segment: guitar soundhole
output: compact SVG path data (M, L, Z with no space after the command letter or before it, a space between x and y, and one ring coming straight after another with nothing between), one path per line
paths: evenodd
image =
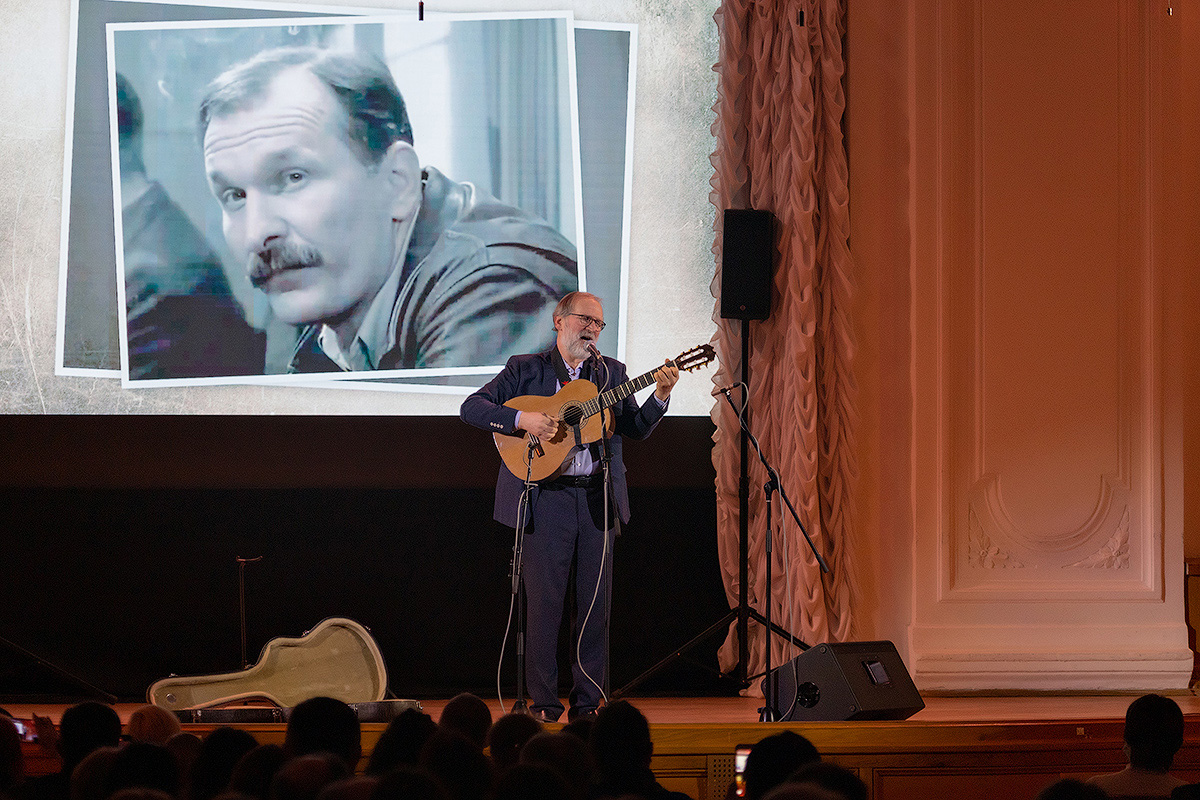
M564 423L573 427L579 425L583 417L583 410L581 404L574 403L564 405L561 410L560 417Z

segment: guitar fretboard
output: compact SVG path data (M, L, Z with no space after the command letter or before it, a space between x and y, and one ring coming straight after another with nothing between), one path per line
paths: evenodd
M629 380L618 386L599 394L582 405L583 417L585 419L623 400L630 395L656 382L653 375L656 370L652 370L644 374Z

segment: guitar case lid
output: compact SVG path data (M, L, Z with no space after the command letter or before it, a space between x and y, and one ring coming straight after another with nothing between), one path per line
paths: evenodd
M316 696L332 697L352 705L382 702L387 692L387 673L379 647L364 626L348 618L327 618L300 638L276 638L266 644L256 664L244 670L219 674L165 678L154 683L147 692L149 702L169 710L204 709L243 701L266 701L284 710ZM237 713L263 714L274 709L238 708L222 710Z

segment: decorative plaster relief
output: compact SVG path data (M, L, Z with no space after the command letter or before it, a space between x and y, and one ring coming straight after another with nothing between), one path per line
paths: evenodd
M1000 477L993 472L982 476L972 487L968 504L967 564L974 569L1078 568L1127 569L1130 562L1130 489L1124 482L1110 475L1101 475L1098 498L1079 526L1063 530L1037 529L1018 525L1005 506Z
M990 537L984 532L976 512L972 507L969 511L970 521L970 548L968 561L972 567L987 569L1002 568L1024 568L1025 564L994 545Z

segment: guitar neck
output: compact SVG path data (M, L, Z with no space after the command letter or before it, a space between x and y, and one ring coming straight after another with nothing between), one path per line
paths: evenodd
M657 368L637 377L626 381L618 386L600 393L583 405L584 418L600 412L620 402L630 395L655 383L654 374Z

